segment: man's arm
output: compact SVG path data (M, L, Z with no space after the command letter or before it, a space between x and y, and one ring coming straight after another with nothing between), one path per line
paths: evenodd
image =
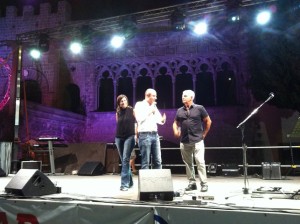
M203 119L204 129L204 130L202 134L203 138L204 139L209 131L211 126L212 122L209 116L207 116Z
M179 138L181 134L181 132L179 128L179 123L175 120L174 119L173 126L173 132L175 137Z

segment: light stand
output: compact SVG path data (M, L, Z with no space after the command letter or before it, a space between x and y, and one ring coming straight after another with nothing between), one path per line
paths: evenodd
M247 146L244 139L244 134L245 124L253 115L257 113L260 108L266 103L274 97L274 93L271 92L269 95L268 99L267 99L260 105L249 114L236 128L240 128L241 129L242 139L243 157L243 161L244 177L244 185L243 192L244 194L248 194L249 192L249 186L247 170L248 166L247 161Z

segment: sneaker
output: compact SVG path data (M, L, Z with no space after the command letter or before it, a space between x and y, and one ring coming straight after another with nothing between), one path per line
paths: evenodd
M128 188L126 187L121 186L120 189L122 191L128 191Z
M201 192L207 192L208 190L208 185L202 185L201 190Z
M194 184L189 184L188 187L185 188L185 191L188 191L197 190L197 186L194 182Z

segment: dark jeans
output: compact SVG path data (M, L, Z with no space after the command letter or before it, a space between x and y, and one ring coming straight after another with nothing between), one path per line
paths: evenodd
M121 187L126 187L128 188L132 186L133 184L132 175L129 162L130 160L131 153L133 149L135 144L135 140L134 135L132 135L127 138L123 139L124 138L115 138L115 141L119 154L122 164L121 177Z
M154 170L155 169L160 169L162 168L162 164L160 142L159 137L157 133L145 132L140 132L139 135L139 140L138 140L140 152L141 152L141 169L149 169L150 159L150 155L152 155L152 161Z

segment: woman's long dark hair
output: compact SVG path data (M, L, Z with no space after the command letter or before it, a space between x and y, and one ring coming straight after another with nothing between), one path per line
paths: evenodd
M127 98L126 99L128 103L128 107L130 107L129 104L127 96L123 94L122 94L118 96L117 99L117 105L116 112L119 113L121 109L120 104L120 103L123 98Z

